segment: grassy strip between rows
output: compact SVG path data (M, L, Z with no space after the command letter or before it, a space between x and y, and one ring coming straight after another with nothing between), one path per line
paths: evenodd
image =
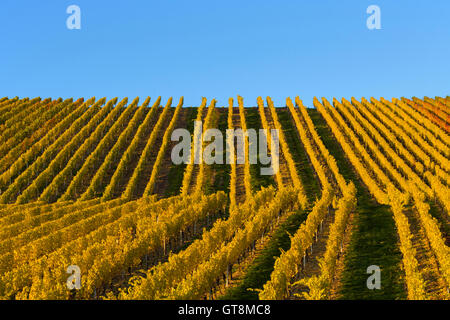
M339 294L339 299L407 299L405 280L402 265L402 256L398 246L398 238L391 210L388 206L376 203L367 190L352 167L344 152L328 127L325 121L316 109L307 109L315 126L325 145L336 160L340 171L346 180L352 180L357 188L357 196L358 202L350 244L346 252L341 287ZM367 268L372 265L378 265L381 269L381 290L369 290L366 284L368 279Z
M229 190L231 165L225 163L226 159L224 158L226 147L226 130L228 127L227 118L228 108L216 108L218 118L217 123L218 128L223 136L223 146L224 154L222 158L225 164L212 164L212 171L214 175L214 179L208 179L206 193L209 194L217 192L222 191L228 194ZM210 182L214 182L213 184Z
M250 164L251 183L254 193L258 191L263 187L267 187L271 185L276 187L274 177L270 175L261 175L260 172L261 164L260 166L259 155L260 151L258 148L258 159L257 164ZM257 107L246 107L245 110L245 115L246 119L247 129L254 129L258 134L260 129L262 129L262 125L260 116Z
M320 197L320 184L314 173L313 167L309 160L307 153L297 133L295 125L291 118L290 111L286 108L276 108L278 117L283 129L283 132L285 136L291 153L295 162L296 168L310 203L313 204L317 196Z
M255 259L249 267L241 282L238 286L228 289L222 299L233 299L258 300L258 292L250 289L262 289L264 284L268 281L273 270L276 258L280 256L282 250L287 251L291 244L290 235L293 235L307 218L308 212L302 211L291 215L275 230L273 235L260 253ZM313 202L316 197L320 195L320 186L314 174L313 168L309 163L306 151L303 146L296 132L287 109L276 109L290 150L295 161L297 171L300 177L308 196L309 200Z
M450 244L450 236L449 238L450 230L450 225L446 222L445 217L446 214L444 210L436 203L432 201L428 201L425 203L428 203L430 207L429 213L437 220L439 228L445 240L446 245L449 246Z
M275 231L273 235L258 256L254 260L247 270L247 271L242 280L238 286L229 288L225 294L219 299L228 300L258 300L258 292L251 289L262 289L264 284L268 281L273 270L276 258L281 254L281 250L287 251L290 247L291 242L290 235L293 235L299 227L307 218L307 212L302 212L300 211L290 215Z
M186 166L187 165L183 163L178 165L172 163L168 176L168 186L165 192L164 197L169 197L179 195L183 179L184 171ZM193 136L194 129L194 122L197 116L198 108L196 107L185 107L187 114L186 119L187 123L183 124L183 128L187 129Z

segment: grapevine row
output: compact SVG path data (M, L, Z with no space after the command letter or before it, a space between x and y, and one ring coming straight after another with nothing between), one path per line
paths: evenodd
M75 135L73 137L68 144L64 146L64 147L51 162L48 167L37 176L33 181L22 193L17 199L17 203L26 203L39 197L39 196L53 179L57 173L65 167L67 163L82 145L95 131L104 120L108 122L109 118L108 116L113 109L117 99L113 99L106 104L88 123L82 130ZM121 105L126 104L126 97L121 103ZM116 111L112 113L116 116Z
M39 141L24 153L11 165L7 171L0 175L0 190L4 190L8 184L11 184L14 179L23 172L23 170L33 163L42 154L56 141L60 138L60 137L72 124L75 125L76 121L81 118L83 114L94 101L94 99L90 99L77 108L72 112L61 122L52 129ZM65 139L60 144L67 143L68 140Z
M245 189L246 199L252 196L253 192L252 193L251 176L250 172L249 153L249 144L248 135L244 135L245 155L246 155L245 159L244 168L244 183ZM245 115L243 98L240 96L238 96L238 102L240 121L242 129L245 132L243 133L247 132L248 128L247 127Z
M438 138L444 142L448 146L450 146L450 137L441 127L437 125L430 119L425 115L424 115L418 110L417 110L408 103L414 104L409 99L409 101L404 98L400 99L393 98L393 103L413 117L418 123L422 124L424 128L425 128L434 134Z
M101 197L109 186L118 184L118 180L122 178L125 175L126 169L130 164L133 154L136 154L139 143L139 141L145 139L145 133L149 130L159 108L161 99L159 96L157 100L153 105L141 124L140 118L133 118L125 131L120 136L117 142L108 154L100 167L94 176L89 186L85 192L80 198L80 200L84 200L91 199L95 197ZM132 143L128 143L130 139Z
M236 194L237 174L237 170L236 161L234 161L235 157L235 149L234 136L228 135L226 137L227 139L226 144L227 142L227 147L230 153L229 156L232 157L233 161L230 161L231 170L230 171L230 186L229 188L230 206L232 210L237 206ZM234 130L233 119L233 99L230 97L229 102L227 121L229 131L230 130Z
M206 131L214 126L215 119L214 114L216 104L216 100L213 99L208 107L203 128L203 137L202 142L200 147L200 151L202 155L200 158L202 160L199 165L199 169L197 177L195 184L195 193L204 193L203 186L204 188L204 179L209 166L205 164L205 159L203 159L203 150L204 152L206 143L203 143L203 140L207 140L207 137L205 135Z
M276 220L276 217L296 207L297 197L290 186L279 190L273 201L269 203L267 207L260 208L251 221L247 222L244 229L237 230L234 237L228 243L223 246L206 261L199 266L174 288L169 293L168 298L180 300L193 299L199 299L205 295L211 288L217 279L223 275L237 260L243 253L247 249L253 245Z
M437 161L441 166L445 168L449 166L450 164L449 160L433 148L421 138L417 136L416 141L420 142L420 145L413 142L412 139L404 135L404 130L401 130L396 124L397 118L394 123L394 121L390 120L380 112L381 106L374 104L375 105L370 104L367 100L363 99L363 104L356 104L360 110L364 111L369 110L380 118L383 123L390 127L393 132L398 136L402 136L405 145L419 157L428 169L432 167L432 160ZM401 148L406 151L402 155L407 158L410 163L419 163L414 156L406 152L407 149ZM385 127L381 125L378 127L383 128L386 136L390 136L395 140L395 135L389 133L388 129L385 129ZM423 167L416 165L419 172L423 172ZM423 150L423 149L427 151L433 158L428 157ZM365 112L366 116L373 118L368 112ZM378 107L378 111L374 106L374 105Z
M127 100L125 99L120 102L96 128L89 137L83 143L67 163L62 171L59 172L48 186L44 190L40 195L39 200L47 202L54 202L63 194L75 175L85 162L87 157L91 154L107 134L109 130L116 122L116 120L120 122L123 118L128 119L129 113L126 111L134 112L139 99L135 99L128 107L124 107Z
M299 190L300 194L298 199L303 198L303 202L306 203L306 195L301 181L298 174L293 158L286 140L285 136L272 100L270 97L267 97L267 103L274 125L275 129L277 129L279 133L279 141L281 145L281 150L287 163L291 178L293 182L295 188Z
M146 177L144 175L144 167L149 165L151 155L154 150L157 137L161 134L163 130L163 126L169 116L169 113L171 109L172 99L170 97L153 130L140 157L137 165L134 170L133 174L130 179L122 195L125 199L131 199L137 196L139 184L143 182ZM109 193L109 190L116 190L117 186L113 185L112 188L108 188L103 196L103 200L107 200L112 198L112 194Z
M194 165L194 160L195 154L199 151L192 147L191 146L190 155L190 160L186 167L184 172L182 184L180 192L183 195L187 195L189 191L189 187L191 183L191 179L195 164ZM198 107L197 112L196 122L201 122L203 117L203 113L207 102L206 98L202 98L202 104ZM196 142L198 139L198 135L202 134L194 129L193 138L191 145L196 146Z
M131 104L102 139L94 151L91 153L73 179L65 192L58 201L64 201L78 198L85 190L83 186L93 177L99 168L100 168L108 153L113 147L127 126L127 125L131 126L135 124L136 119L138 119L142 116L150 101L149 96L144 102L142 106L138 108L132 108ZM130 117L132 117L130 122L129 123Z
M280 170L279 171L279 166L275 168L273 165L278 163L279 165L279 154L276 153L275 150L272 150L273 146L272 145L272 140L270 128L265 114L265 110L264 103L261 97L258 97L257 100L258 108L263 128L265 131L265 133L268 149L270 152L272 159L272 167L276 172L275 176L279 190L280 189L284 186Z
M345 107L336 100L334 100L335 107L343 113L346 118L351 124L355 131L362 139L366 145L381 165L386 168L390 175L394 177L403 190L407 190L408 184L407 180L396 170L391 162L387 158L380 148L380 145L394 162L407 175L409 179L413 180L422 187L420 188L426 192L431 196L432 192L430 188L412 171L389 145L388 143L368 121L363 117L362 117L358 111L364 108L357 108L359 109L352 108L353 113L357 115L358 121L350 114L348 102ZM375 137L375 141L366 133L369 132ZM400 151L403 147L397 144L396 149ZM367 131L360 125L361 122L366 127ZM386 186L390 185L386 182Z
M36 135L39 128L43 126L46 122L50 120L61 111L68 102L72 102L72 98L63 102L62 100L48 102L45 105L44 102L38 103L35 105L44 104L42 107L37 109L33 114L33 112L25 119L14 124L14 127L17 127L15 134L6 141L1 144L0 151L0 158L4 158L14 149L18 146L31 135Z
M350 161L369 190L369 191L380 204L388 204L388 199L387 195L378 185L376 181L369 172L355 152L352 146L348 143L344 134L341 129L330 115L331 110L335 111L324 98L324 104L328 106L326 108L316 99L314 99L314 104L325 120L343 149ZM373 166L373 160L368 156L370 166L374 171L378 179L384 183L389 183L389 180L381 169L377 165ZM359 142L349 129L345 128L350 137L353 142ZM334 115L342 125L343 119L334 111ZM360 145L359 150L364 149Z
M67 259L80 267L84 275L82 288L77 294L81 299L90 297L101 287L125 269L139 264L143 256L165 246L166 241L178 234L182 230L196 222L223 209L226 202L225 194L220 193L205 197L198 198L194 204L182 208L184 200L174 206L156 215L145 206L136 210L144 210L147 214L142 216L138 221L128 221L127 225L122 225L115 236L109 237L104 242L96 242L80 253L73 252L68 256L55 256L47 260L46 267L52 270L52 274L48 274L43 270L38 271L38 275L42 271L43 282L49 284L43 289L38 280L31 285L29 298L66 298L68 293L65 287L60 285L62 279L66 277Z
M39 155L35 154L27 156L38 156L33 162L33 158L27 160L32 162L25 171L23 171L0 197L0 203L8 203L14 201L27 186L46 168L59 153L72 139L100 109L100 106L104 104L105 99L102 99L97 102L78 118L72 124L69 128L65 129L64 133L59 136L51 145L47 147L43 153ZM28 162L21 165L22 169ZM92 103L92 101L88 101L86 103Z
M184 98L181 96L179 103L176 108L173 116L169 125L164 134L161 146L159 150L155 161L153 165L151 175L144 192L144 196L149 196L153 194L154 188L158 174L162 164L163 159L169 146L171 136L177 122L179 114L183 105Z
M47 133L51 130L57 126L72 112L83 103L83 99L79 99L78 102L72 103L70 98L60 104L62 110L49 120L42 124L39 118L39 116L31 126L34 127L33 132L29 137L24 139L23 141L12 148L9 151L0 161L0 173L4 172L11 167L16 160L30 148L32 148L38 143L43 140Z
M287 103L288 107L291 111L299 134L307 130L309 131L311 135L313 140L318 147L319 151L327 163L328 167L332 172L341 191L347 186L346 182L344 178L340 173L336 161L325 146L316 130L314 125L307 111L299 97L296 97L295 101L298 108L308 128L303 128L299 119L298 113L293 107L291 100L288 97ZM302 141L305 146L309 143L309 139Z
M147 272L146 277L133 280L132 285L128 290L122 291L118 298L123 299L161 299L167 297L171 288L175 287L177 283L183 280L185 276L193 272L197 266L204 262L225 243L233 237L237 230L242 228L248 220L252 218L261 206L271 201L275 194L275 190L271 187L258 192L255 196L244 203L240 204L236 210L232 210L229 219L225 220L217 220L211 230L204 232L201 239L197 240L193 243L185 250L175 255L170 255L167 262L158 265Z

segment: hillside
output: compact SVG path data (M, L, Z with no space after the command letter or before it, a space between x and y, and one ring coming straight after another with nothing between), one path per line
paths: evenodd
M229 106L218 106L217 101L204 98L198 107L183 107L183 98L161 105L161 99L67 99L16 98L0 98L0 299L380 299L449 299L450 273L450 97L385 99L315 100L308 109L299 98L286 100L286 105L276 107L269 97L247 106L243 98L229 99ZM223 135L223 150L232 145L233 158L240 159L236 140L226 139L226 129L277 130L279 145L270 144L274 137L267 135L268 156L279 165L274 175L262 174L268 165L260 148L253 164L248 156L257 143L248 135L242 138L246 156L237 163L195 163L192 151L189 163L174 164L171 152L178 143L170 138L175 129L186 129L195 141L195 121L202 121L202 134L217 128ZM82 287L69 291L67 284L69 266L79 266ZM381 289L370 289L367 285L371 265L381 270ZM209 141L200 141L200 152L208 149ZM230 154L216 150L213 154L219 158Z

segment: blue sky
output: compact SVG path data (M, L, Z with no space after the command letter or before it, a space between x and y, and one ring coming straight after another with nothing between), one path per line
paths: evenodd
M257 96L271 96L277 105L284 105L286 97L299 95L307 106L312 106L312 97L385 97L450 95L450 1L363 0L271 1L260 0L196 1L168 0L164 1L46 0L37 1L1 0L0 9L0 96L77 97L109 97L162 96L164 102L169 97L185 96L185 105L199 105L202 96L217 99L220 106L227 104L228 97L242 95L247 106L255 105ZM81 7L81 30L66 29L67 8L71 3ZM374 4L381 8L381 30L368 30L366 26L367 7Z

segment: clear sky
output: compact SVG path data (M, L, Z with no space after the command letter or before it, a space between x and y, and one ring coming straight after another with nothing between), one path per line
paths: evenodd
M162 96L164 102L169 97L185 96L185 105L199 105L202 96L218 99L219 106L227 105L227 97L244 96L246 105L255 105L257 96L271 96L277 105L284 105L286 97L299 95L307 106L312 106L312 97L358 97L443 96L450 95L450 1L378 0L307 0L274 1L258 0L225 1L175 0L131 0L127 1L99 0L0 0L0 96L40 97L109 97ZM81 30L69 30L66 26L66 8L73 3L81 8ZM369 30L366 25L368 6L374 4L381 8L381 30Z

